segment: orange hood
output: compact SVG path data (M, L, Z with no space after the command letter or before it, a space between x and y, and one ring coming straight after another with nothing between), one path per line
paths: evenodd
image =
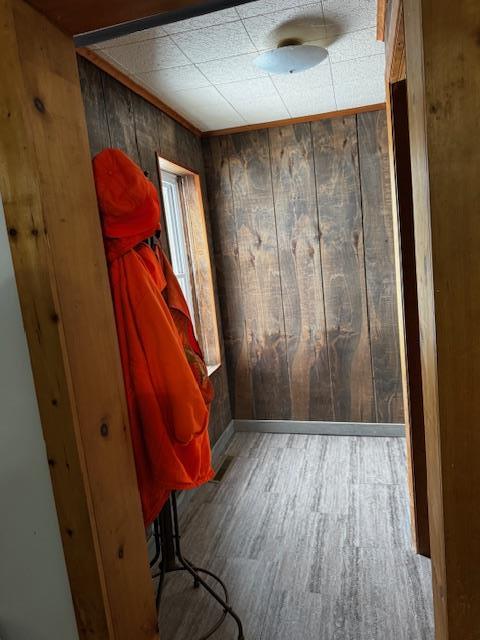
M154 234L160 227L160 205L156 188L137 165L124 153L118 149L108 148L96 155L93 161L93 167L98 200L102 222L103 234L108 245L109 240L121 240L120 244L116 242L110 243L111 246L121 247L120 254L132 248L142 240Z

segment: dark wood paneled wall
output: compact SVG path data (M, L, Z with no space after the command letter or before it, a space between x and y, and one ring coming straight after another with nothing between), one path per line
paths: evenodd
M151 180L159 187L159 178L155 152L175 163L185 166L199 173L201 177L208 231L210 235L210 224L206 196L205 174L200 139L148 102L134 93L88 61L79 57L78 61L92 156L106 147L116 147L123 150L148 173ZM222 366L212 376L216 394L211 410L210 431L212 442L216 441L231 421L231 415L226 367ZM220 335L223 366L225 361L222 336ZM221 326L219 317L217 325Z
M385 111L378 111L345 117L204 139L207 180L233 413L235 418L384 422L403 422L403 407L397 324L389 168Z

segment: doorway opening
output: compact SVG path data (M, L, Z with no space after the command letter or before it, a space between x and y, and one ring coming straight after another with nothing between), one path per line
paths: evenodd
M414 552L411 528L421 517L423 479L418 475L409 495L407 481L412 439L405 441L405 420L424 420L404 407L397 297L387 123L385 113L384 52L368 26L351 27L349 11L322 13L322 29L345 25L344 48L337 37L323 42L330 56L308 72L285 76L259 71L253 62L283 32L316 30L320 2L292 12L255 2L189 20L103 43L87 56L116 77L116 84L103 77L103 101L116 90L130 104L139 160L156 153L159 189L163 194L164 223L173 266L191 310L197 334L208 361L219 368L210 372L216 392L210 427L214 467L223 471L217 480L179 497L185 555L221 576L229 586L232 604L244 623L246 637L261 640L330 637L432 640L433 630L429 560ZM159 621L164 640L181 640L202 634L218 616L217 605L177 576L168 580L162 595ZM110 122L111 145L127 148L122 128ZM162 115L155 128L144 126L157 120L157 99L168 104L177 114ZM171 67L156 67L154 51L171 52ZM235 625L221 627L218 638L235 638ZM398 164L404 138L398 119ZM422 432L415 430L413 448L418 453ZM418 550L428 551L416 528ZM219 311L221 332L210 322ZM84 64L85 83L91 82L92 71ZM143 99L131 98L132 81ZM409 521L411 497L418 500ZM412 368L409 385L419 385ZM414 297L402 301L412 310ZM401 234L409 227L402 218ZM107 111L108 120L120 117Z

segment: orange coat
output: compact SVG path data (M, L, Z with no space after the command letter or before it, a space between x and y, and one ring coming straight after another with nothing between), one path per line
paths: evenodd
M94 158L94 172L105 242L130 421L130 429L145 523L149 524L158 515L171 490L193 488L209 480L213 476L208 432L209 406L213 393L201 352L195 337L187 306L177 280L166 257L159 249L154 252L143 240L159 229L160 205L155 188L138 166L119 150L106 149Z

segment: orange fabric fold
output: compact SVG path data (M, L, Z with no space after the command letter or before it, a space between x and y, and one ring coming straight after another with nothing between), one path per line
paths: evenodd
M140 236L152 235L159 226L159 202L155 189L135 164L119 150L107 149L94 158L94 170L103 228L130 421L130 429L145 523L149 524L157 516L172 490L193 488L209 480L213 475L208 431L209 411L208 405L213 393L201 352L195 337L187 305L170 265L162 252L157 254L145 243L139 243ZM134 211L133 219L128 217L130 210ZM110 191L110 178L114 188Z

